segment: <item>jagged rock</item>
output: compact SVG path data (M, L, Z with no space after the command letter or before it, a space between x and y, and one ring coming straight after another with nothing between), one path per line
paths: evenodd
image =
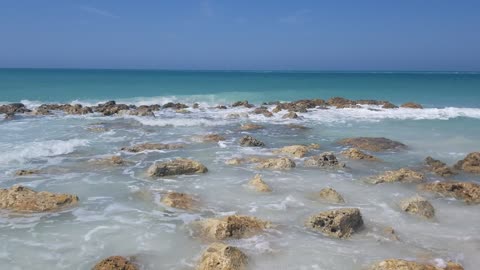
M135 146L125 147L121 148L122 151L134 152L135 153L150 150L173 150L182 148L185 146L182 144L173 144L153 143L142 143L144 144L133 145Z
M173 192L169 192L162 196L161 202L166 205L170 207L182 209L187 210L193 210L195 207L195 203L196 201L192 196L185 193Z
M4 120L14 120L15 118L15 113L13 112L7 112L9 113L5 113Z
M356 106L357 104L356 102L342 97L333 97L327 100L327 104L330 106L334 106L338 108L347 108Z
M336 209L322 212L316 215L311 216L306 222L305 225L310 228L314 230L318 231L330 236L338 238L347 238L351 236L351 234L357 231L362 227L363 223L362 217L359 208L339 208L341 209Z
M455 175L455 172L444 163L429 156L425 159L425 163L426 163L429 170L440 176L445 177Z
M221 240L225 240L231 238L236 239L247 238L262 233L263 231L271 226L269 222L263 221L255 217L239 215L232 215L220 218L211 218L193 222L192 227L194 235L206 240L216 241Z
M121 256L111 256L98 262L92 269L93 270L138 270L138 268L126 258Z
M53 211L74 205L79 201L78 197L74 195L54 193L44 191L40 192L35 191L23 186L17 185L7 189L0 189L0 208L18 212L40 212Z
M430 202L426 199L422 197L418 196L416 196L409 198L405 199L400 202L400 208L404 211L408 213L424 217L429 219L434 217L435 212L433 207Z
M204 173L208 172L208 169L204 165L199 162L189 159L180 158L174 160L163 162L158 162L150 166L147 172L148 175L152 177L159 177L175 175L193 174Z
M281 117L284 119L297 119L299 116L293 111L291 111L286 114Z
M27 109L25 105L21 103L10 103L12 104L1 105L0 108L0 114L3 113L9 115L9 114L13 115L16 113L22 113L31 112L31 110Z
M296 167L296 165L294 161L289 158L283 157L281 158L270 158L259 160L258 164L255 169L262 169L281 170L285 170L290 169Z
M323 188L318 194L319 198L322 200L333 203L343 203L345 202L344 199L335 189L331 188L327 187L329 188Z
M394 104L390 102L385 102L382 106L382 108L387 109L394 109L399 107Z
M431 264L421 263L399 259L387 259L373 265L369 270L461 270L465 269L460 265L452 262L448 262L446 266L442 268L443 267L437 267Z
M165 104L161 107L164 109L170 109L177 110L189 108L188 107L186 104L178 103L169 102Z
M226 140L225 137L222 136L218 134L208 134L206 135L200 136L199 140L200 139L203 142L215 142L224 141Z
M423 109L423 106L417 103L412 102L408 102L403 104L399 107L406 108L419 109Z
M52 114L50 110L40 107L39 107L33 111L32 114L37 116L44 115L50 115Z
M128 162L121 157L119 156L113 156L105 158L93 161L97 164L100 165L111 165L115 166L126 165Z
M360 149L369 151L378 152L390 150L403 149L407 146L402 143L385 138L381 137L357 137L355 138L349 138L343 139L338 142L341 145L347 145L355 147Z
M93 110L89 107L84 107L80 104L76 104L74 105L66 105L63 109L63 110L66 114L77 115L82 115L86 114L93 113Z
M92 109L96 112L99 112L106 116L109 116L117 113L123 110L129 110L130 108L131 107L125 104L116 104L116 102L114 101L108 101L108 102L101 104L99 104Z
M282 110L286 110L295 112L299 112L306 113L308 108L309 109L314 108L318 106L325 106L326 104L324 100L318 99L315 99L311 100L298 100L293 102L287 103L278 103L276 107L272 110L272 112L277 113L281 111Z
M25 176L29 175L38 174L40 173L40 170L32 169L20 169L22 170L17 170L15 173L16 176Z
M469 154L464 158L465 159L459 161L455 164L454 168L458 170L462 170L466 172L480 174L480 152L473 152Z
M198 265L197 264L196 270L246 270L248 263L248 257L238 248L221 243L213 243L208 247L202 255Z
M254 130L263 129L264 127L260 125L251 123L247 123L242 125L241 124L240 130L247 131Z
M245 101L238 101L233 103L232 106L232 107L236 107L243 106L247 108L251 108L255 106L254 105L249 103L246 99Z
M262 107L257 108L254 110L253 111L254 114L261 114L265 116L266 117L272 117L273 115L273 113L268 110L268 108L262 106Z
M219 109L225 110L228 108L224 105L219 105L214 108Z
M385 183L398 182L411 183L418 182L416 183L421 182L425 180L424 174L405 168L400 168L402 169L391 171L387 171L382 174L377 176L373 178L371 182L374 184Z
M290 146L286 146L274 151L274 153L279 154L287 154L296 158L301 158L305 156L308 153L309 149L310 148L304 145L292 145Z
M261 141L249 135L245 135L247 136L242 137L239 142L240 142L240 145L246 147L262 147L266 145Z
M420 185L419 188L420 190L432 192L439 194L443 196L456 198L456 199L465 201L468 204L480 204L480 185L472 182L435 182L433 183L428 183Z
M304 166L307 167L323 167L328 168L326 167L333 168L342 168L346 166L345 164L338 161L335 155L331 152L326 152L317 156L313 156L308 158L304 161Z
M380 161L381 160L371 155L364 153L364 152L357 148L351 148L349 149L341 152L341 153L351 159L360 160L376 161Z
M259 192L270 192L272 191L270 187L263 181L260 174L256 174L248 183L249 185Z

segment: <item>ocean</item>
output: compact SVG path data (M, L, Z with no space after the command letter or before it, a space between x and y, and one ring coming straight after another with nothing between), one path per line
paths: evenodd
M249 215L270 221L275 227L253 237L226 240L246 253L253 269L363 269L382 259L397 258L427 262L440 266L451 260L460 263L467 269L477 269L480 234L480 206L419 191L414 183L372 184L365 180L388 170L408 168L424 173L426 182L447 180L426 170L424 160L429 155L451 166L471 152L480 151L480 73L390 72L200 71L100 70L0 69L0 105L19 101L34 111L42 104L63 103L91 106L111 100L136 106L180 102L190 106L185 110L160 109L151 116L116 115L107 116L97 113L82 115L67 115L59 111L43 116L16 114L14 119L0 121L0 188L8 188L18 183L34 190L76 194L80 201L77 206L62 211L30 214L0 211L0 269L90 269L99 260L112 255L133 256L143 269L194 269L207 243L194 237L190 225L192 221L235 214ZM294 119L284 119L285 111L274 113L272 117L252 113L253 108L229 106L235 101L246 100L258 107L264 102L280 101L284 102L316 98L327 99L338 96L353 99L386 100L398 105L411 101L422 104L424 109L401 108L385 109L375 105L363 105L358 108L311 108ZM365 226L349 239L335 239L305 228L304 222L310 215L341 207L360 208ZM289 171L260 170L252 164L227 165L226 160L251 156L277 157L275 150L288 145L319 143L320 149L310 149L306 157L293 158L297 166ZM379 162L352 160L340 154L347 147L337 144L339 140L351 137L385 137L408 145L403 151L368 152L383 160ZM151 178L145 171L157 161L167 161L179 157L197 159L209 169L205 174ZM435 208L435 217L429 220L404 213L399 206L401 200L417 194L426 197ZM200 205L196 211L186 211L166 206L160 199L169 191L183 192L197 197ZM346 168L308 168L302 165L309 156L332 151ZM120 149L141 143L168 143L183 144L184 148L131 153ZM344 196L345 205L326 203L315 198L315 192L331 186ZM258 172L273 191L268 194L259 193L248 187L248 181ZM241 147L238 142L246 134L265 142L265 147ZM96 161L114 155L127 160L125 166L99 165ZM446 179L480 183L479 174L461 173ZM213 143L198 142L198 136L220 133L226 140ZM262 129L245 131L238 128L247 122L262 125ZM393 227L399 240L391 240L382 233L386 227ZM18 176L14 173L21 169L39 170L34 175ZM307 129L291 129L290 124L301 125ZM265 105L271 112L276 105Z

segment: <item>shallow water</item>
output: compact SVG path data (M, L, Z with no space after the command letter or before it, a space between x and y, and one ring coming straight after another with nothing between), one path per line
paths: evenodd
M421 169L423 159L429 155L452 164L470 152L479 150L480 108L402 109L372 111L367 108L315 110L302 114L299 120L283 120L280 113L271 118L255 115L233 119L226 116L231 113L247 113L249 109L237 108L225 110L209 109L203 103L201 108L187 115L167 110L156 112L156 117L65 116L61 114L43 117L21 116L17 120L0 122L0 187L21 184L35 189L78 194L80 201L79 206L58 213L25 215L0 212L0 269L89 269L100 259L113 255L136 255L145 269L192 269L207 244L191 237L188 225L193 220L236 213L256 216L271 222L277 226L263 234L247 239L228 241L244 250L250 258L254 269L361 269L378 260L389 258L400 258L433 261L452 260L462 263L466 269L475 269L480 262L480 206L424 194L436 208L436 217L431 221L404 214L398 207L399 200L417 193L415 184L389 184L371 185L362 181L367 177L389 169L408 167ZM272 194L258 194L245 185L258 171L251 165L231 166L223 164L227 159L249 155L272 155L272 150L285 145L319 143L321 147L310 154L332 151L338 153L344 149L334 143L339 139L354 136L383 136L408 144L409 150L377 154L384 162L367 162L347 160L337 155L348 167L342 170L304 169L301 158L296 160L298 167L288 171L261 171L263 178L273 189ZM312 193L329 185L345 196L346 207L357 207L361 209L365 225L364 229L347 240L332 239L304 228L303 223L309 215L342 206L323 203L312 199ZM200 161L210 169L207 174L151 179L144 174L154 161L187 157ZM201 201L201 211L189 212L168 208L159 203L161 193L168 190L195 194ZM169 151L152 151L134 154L123 152L119 148L143 142L186 143L186 148ZM128 166L98 166L91 161L111 155L120 155L131 162ZM267 147L260 149L238 147L238 139L245 134L250 134L265 142ZM228 140L218 143L200 143L192 140L193 135L223 134ZM13 171L26 168L41 169L43 174L15 178ZM252 122L264 125L265 129L246 132L238 129L243 122ZM401 241L391 241L381 233L386 226L393 226ZM480 182L479 176L461 174L455 179ZM306 130L295 130L285 127L289 122L311 127ZM88 128L97 125L105 127L107 132L92 132ZM428 181L441 180L433 175L427 174Z

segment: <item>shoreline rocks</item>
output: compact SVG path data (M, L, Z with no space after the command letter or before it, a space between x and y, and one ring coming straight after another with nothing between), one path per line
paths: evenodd
M239 215L232 215L220 218L211 218L192 222L192 228L194 232L194 235L203 239L211 241L225 240L230 238L235 239L248 238L261 233L266 229L271 227L270 223L259 219L255 217Z
M404 108L419 109L423 109L423 106L417 103L412 102L408 102L403 104L399 107Z
M192 210L195 208L195 204L196 200L190 195L185 193L175 192L167 192L167 193L163 195L160 202L170 207L175 208L186 210Z
M407 168L401 168L401 169L390 171L386 171L382 174L374 177L370 179L372 184L389 183L395 182L410 183L416 183L424 181L425 177L424 174L412 170Z
M447 177L455 175L456 173L444 163L439 160L433 159L432 157L428 156L425 160L428 169L432 172L438 175L443 177Z
M265 128L261 125L250 123L245 123L240 126L240 130L245 131L249 131L261 129Z
M305 225L309 228L335 238L346 238L350 237L353 233L357 232L363 225L363 220L359 208L340 208L337 209L321 212L308 218Z
M304 162L304 166L307 167L330 168L342 168L346 167L345 163L341 162L338 161L335 155L331 152L326 152L319 155L310 157L305 160Z
M265 145L263 142L249 135L247 135L243 137L239 140L240 145L244 147L264 147Z
M468 204L480 204L480 185L472 182L433 182L419 185L419 190L431 192L447 197L452 197L463 201Z
M326 202L340 204L346 203L342 195L335 190L335 189L328 187L329 188L324 188L318 193L318 197L322 200Z
M473 152L468 154L465 158L457 162L454 166L455 169L464 171L469 173L480 174L480 152Z
M359 149L357 148L348 148L350 149L341 152L343 155L351 159L358 160L377 161L382 161L376 157L373 156L365 153Z
M120 256L113 256L106 258L97 263L92 269L93 270L138 270L138 268L131 262L127 258Z
M249 185L257 191L260 192L270 192L272 191L270 187L264 182L260 174L256 174L248 183Z
M173 144L153 143L141 143L143 144L139 144L127 147L122 147L121 150L124 151L135 153L151 150L174 150L183 148L185 146L182 144Z
M36 169L23 169L15 171L15 176L26 176L30 175L39 174L41 173L41 171Z
M217 242L209 245L202 255L196 268L196 270L246 270L248 263L248 257L241 250L236 247Z
M459 264L451 262L448 262L445 267L437 267L431 264L415 262L413 261L409 261L401 259L388 259L381 261L374 264L368 270L463 270L464 268Z
M356 137L354 138L346 138L339 141L338 140L338 144L348 146L355 147L359 149L375 152L379 152L391 150L396 150L408 148L405 144L382 137Z
M289 145L291 146L286 146L274 151L273 153L278 154L286 154L293 157L297 158L301 158L305 156L308 152L310 148L308 146L302 145Z
M150 166L147 172L148 175L152 177L158 177L178 175L207 173L209 171L204 165L199 162L189 159L180 158L174 160L163 162L157 162Z
M405 199L400 202L400 207L403 211L408 213L411 214L423 217L429 219L433 218L435 214L435 212L434 208L428 200L422 197L418 196L415 196Z
M296 167L295 163L292 159L284 157L279 157L281 158L272 158L262 159L254 163L258 163L258 165L254 168L258 169L262 169L281 170L287 170Z

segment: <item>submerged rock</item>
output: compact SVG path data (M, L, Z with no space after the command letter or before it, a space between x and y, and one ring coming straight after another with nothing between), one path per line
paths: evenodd
M299 116L293 111L291 111L286 114L281 117L284 119L297 119Z
M421 263L399 259L387 259L374 264L368 270L463 270L464 268L460 265L456 263L450 262L449 261L445 267L437 267L431 264Z
M403 104L399 107L406 108L419 109L423 109L423 106L417 103L412 102L408 102Z
M180 158L174 160L163 162L158 162L150 166L147 172L148 175L152 177L159 177L175 175L194 174L202 173L206 173L208 170L204 165L199 162L189 159Z
M445 177L455 175L455 172L444 163L429 156L425 160L425 162L429 170L440 176Z
M133 146L120 148L122 151L126 151L135 153L150 150L173 150L182 148L185 146L182 144L173 144L153 143L145 143L141 144L138 144Z
M420 185L419 188L420 190L432 192L443 196L455 198L459 200L462 200L468 204L480 204L480 185L472 182L435 182L433 183L428 183Z
M224 141L226 140L225 137L222 136L218 134L209 134L201 136L199 138L202 142L206 142L208 143L213 142L215 143L220 141Z
M40 192L35 191L23 186L17 185L7 189L0 189L0 208L10 210L17 212L40 212L53 211L68 207L77 204L79 200L76 195L53 193L44 191Z
M365 153L359 149L357 148L351 148L349 149L341 152L341 153L351 159L360 160L375 161L379 161L381 160L371 155Z
M316 156L310 157L304 161L304 166L307 167L314 167L333 168L342 168L346 166L345 164L338 161L335 155L331 152L326 152Z
M480 174L480 152L473 152L469 154L464 158L465 159L459 161L455 164L454 168L458 170L462 170L466 172Z
M255 169L262 169L281 170L285 170L290 169L296 167L296 165L294 161L289 158L283 157L281 158L270 158L259 160L258 164Z
M248 263L248 257L239 249L233 246L230 246L223 243L213 243L208 247L202 255L198 264L195 270L246 270Z
M310 128L302 125L296 124L289 124L288 123L287 128L301 130L306 130Z
M341 145L347 145L355 147L360 149L369 151L378 152L390 150L404 149L407 147L405 144L395 141L382 137L358 137L354 138L349 138L343 139L338 142Z
M435 212L433 207L430 202L426 199L422 197L418 196L414 196L409 198L405 199L400 202L400 208L404 211L411 214L424 217L429 219L434 217Z
M241 146L248 147L262 147L266 145L261 141L249 135L245 135L247 136L242 137L239 142Z
M247 123L242 125L241 124L240 130L247 131L254 130L263 129L264 127L260 125L251 123Z
M15 175L18 176L25 176L29 175L38 174L40 173L40 170L34 169L23 169L15 171Z
M291 146L286 146L274 151L274 153L279 154L287 154L296 158L301 158L305 156L308 152L310 148L304 145L289 145Z
M99 165L108 165L119 166L128 164L128 162L121 157L119 156L113 156L105 158L96 160L94 162Z
M196 201L192 196L185 193L173 192L169 192L162 196L161 202L166 205L170 207L187 210L193 210L195 207L195 201Z
M343 203L345 202L344 199L341 194L340 194L334 189L329 187L327 188L323 188L318 194L319 198L322 200L332 203Z
M265 116L266 117L272 117L273 115L274 114L267 109L269 108L263 107L259 107L252 111L255 114L261 114Z
M400 170L387 171L382 174L371 179L372 184L387 183L396 182L411 183L415 183L421 182L425 180L424 174L405 168L398 169Z
M251 108L255 106L254 105L249 103L247 100L243 100L245 101L238 101L233 103L232 106L232 107L236 107L243 106L247 108Z
M192 227L195 235L203 239L214 241L223 240L231 238L236 239L247 238L262 233L263 231L271 226L269 222L263 221L255 217L238 215L233 215L220 218L211 218L193 222Z
M359 208L339 208L341 209L336 209L322 212L316 215L311 216L306 222L305 225L309 228L323 233L329 236L337 238L346 238L350 237L353 233L357 231L363 226L363 222L361 214Z
M121 256L111 256L98 262L92 269L93 270L137 270L138 268L126 258Z
M272 191L270 187L263 181L260 174L257 174L247 183L252 187L257 191L260 192L270 192Z

